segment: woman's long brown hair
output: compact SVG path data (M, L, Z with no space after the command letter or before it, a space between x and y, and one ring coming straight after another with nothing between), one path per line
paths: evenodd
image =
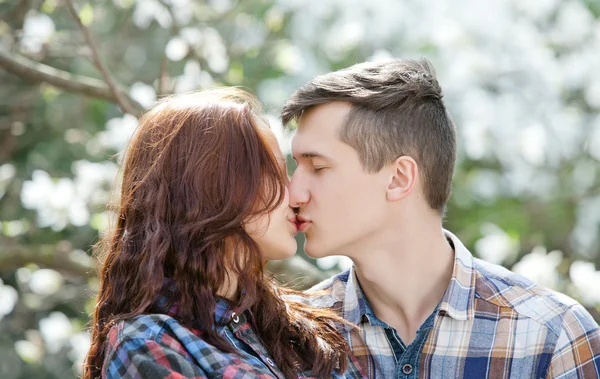
M223 351L235 353L233 347L214 330L217 293L228 281L228 275L235 275L238 282L236 307L253 312L256 331L270 352L276 364L286 377L294 377L299 370L311 369L318 377L328 377L334 369L345 371L347 345L332 325L340 319L329 311L312 309L299 302L284 301L281 296L294 291L280 287L264 273L259 247L243 229L243 222L258 214L267 214L282 203L285 186L282 172L259 127L259 107L254 97L240 90L229 88L173 97L163 100L140 119L139 126L125 153L120 203L116 225L97 246L104 262L100 275L101 282L93 322L91 347L84 366L84 379L101 377L107 333L118 321L153 312L153 305L161 293L165 277L175 280L177 290L172 301L177 302L179 323L203 330L205 340Z

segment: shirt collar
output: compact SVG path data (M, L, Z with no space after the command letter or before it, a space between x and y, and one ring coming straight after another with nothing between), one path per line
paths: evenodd
M476 286L477 273L474 267L472 254L469 251L455 235L448 231L444 230L445 235L453 244L455 255L452 277L440 304L440 311L444 311L447 315L457 320L469 320L473 318L474 314L475 284Z
M454 263L452 276L450 282L438 307L438 312L443 312L450 317L457 320L468 320L473 318L474 312L474 304L476 277L476 272L473 266L473 258L470 252L455 235L448 231L444 230L445 235L453 245L455 253ZM368 320L376 319L370 310L367 300L361 288L356 275L355 268L353 265L348 274L348 279L345 291L343 311L343 317L350 322L357 325L362 322L364 317L370 318Z
M360 324L367 311L366 300L356 276L355 267L352 266L349 273L344 296L343 317L346 320L355 325ZM353 327L344 324L345 329L349 330Z

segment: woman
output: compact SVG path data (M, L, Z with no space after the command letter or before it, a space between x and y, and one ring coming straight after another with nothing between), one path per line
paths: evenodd
M241 90L223 89L168 98L144 115L125 155L120 205L117 225L100 246L105 257L92 334L92 344L84 368L84 377L180 378L184 377L287 378L298 377L300 372L311 371L308 375L319 377L339 376L347 366L347 345L332 325L342 321L327 311L310 309L301 303L281 299L293 291L280 288L262 272L266 261L290 257L295 254L297 226L295 214L289 206L285 160L273 134L259 115L256 99Z

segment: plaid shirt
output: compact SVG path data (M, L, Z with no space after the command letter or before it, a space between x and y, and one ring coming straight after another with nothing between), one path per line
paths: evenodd
M235 347L238 354L225 353L203 340L203 331L182 326L174 317L177 313L177 306L172 307L168 314L145 314L118 323L109 331L104 365L102 371L102 378L146 378L157 379L204 378L259 379L275 378L284 379L282 372L278 369L249 322L247 317L252 317L249 311L242 313L229 309L229 303L220 299L216 308L216 331ZM308 378L312 377L310 372L298 374L298 378ZM346 377L333 372L331 378L342 378ZM167 298L163 298L159 301L165 304Z
M589 313L578 303L565 295L541 287L527 279L511 272L500 266L490 264L475 258L455 236L446 232L455 249L455 262L451 281L438 307L429 320L431 325L422 341L418 338L402 352L393 349L399 344L390 342L390 327L369 316L369 307L359 285L353 268L321 283L307 292L323 291L321 296L313 299L312 305L337 309L343 318L359 326L357 330L346 326L339 327L368 378L586 378L600 378L600 329ZM416 364L406 368L407 360L416 357Z

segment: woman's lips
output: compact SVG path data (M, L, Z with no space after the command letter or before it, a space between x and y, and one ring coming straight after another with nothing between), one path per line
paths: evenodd
M295 234L298 233L299 229L299 222L297 218L295 217L287 220L293 225L295 232Z

